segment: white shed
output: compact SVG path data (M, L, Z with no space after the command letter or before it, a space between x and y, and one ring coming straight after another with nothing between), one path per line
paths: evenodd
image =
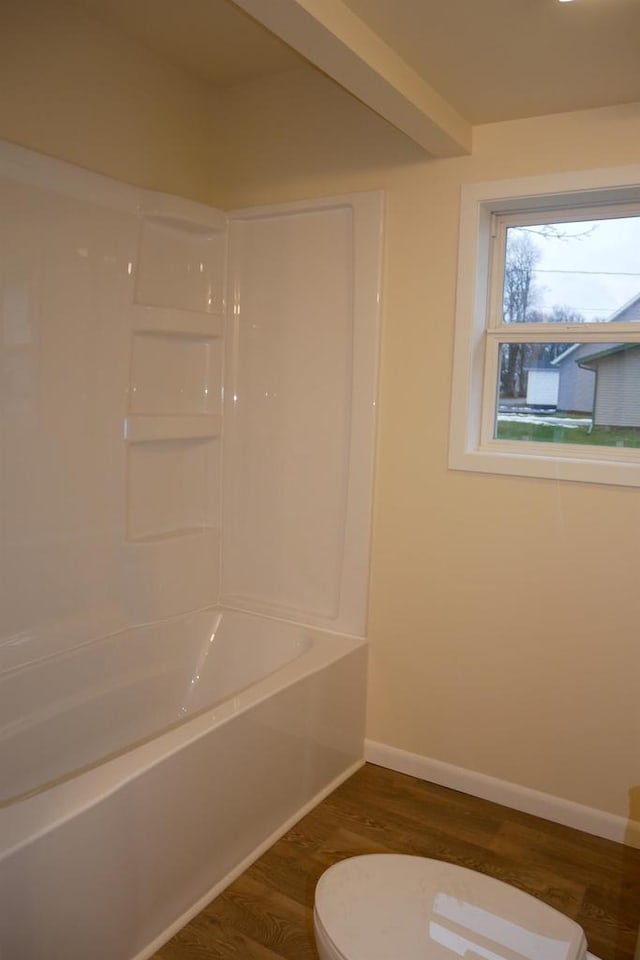
M529 406L553 408L557 408L559 385L559 371L555 369L532 369L528 370L526 402Z

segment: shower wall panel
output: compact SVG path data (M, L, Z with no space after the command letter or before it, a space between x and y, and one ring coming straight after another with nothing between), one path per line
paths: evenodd
M363 194L331 200L243 212L231 216L229 294L232 299L226 342L224 479L223 484L223 599L232 604L365 635L377 374L379 288L382 220L381 194Z
M120 629L216 601L218 592L221 389L221 347L226 218L206 207L145 192L5 143L0 147L0 671Z

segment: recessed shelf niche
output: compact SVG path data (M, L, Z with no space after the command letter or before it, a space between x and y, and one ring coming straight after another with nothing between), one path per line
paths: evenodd
M136 303L206 313L220 314L223 310L224 274L226 238L224 233L203 232L187 229L163 218L143 218L138 261L136 272L134 299Z
M159 414L178 415L219 413L221 401L221 375L222 357L220 340L162 333L134 333L132 340L129 409L130 414Z
M217 528L219 511L217 476L220 468L219 441L211 439L164 440L129 444L127 452L127 537L129 541L144 542L196 534Z

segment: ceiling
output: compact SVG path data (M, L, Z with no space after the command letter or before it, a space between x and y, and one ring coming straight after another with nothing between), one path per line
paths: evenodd
M640 2L636 0L578 0L565 4L552 0L345 0L346 5L386 40L432 86L473 124L640 101Z
M220 89L255 80L299 66L304 62L296 52L228 0L115 0L73 0L74 4L117 31L137 40L150 49Z
M640 62L637 55L640 36L640 0L576 0L570 4L551 0L329 0L324 7L333 14L345 9L354 23L360 22L371 39L370 28L404 67L408 67L468 123L474 124L640 101ZM74 2L104 22L129 35L218 88L226 88L299 66L305 62L294 50L228 0L83 0ZM256 10L279 6L290 17L311 4L298 0L275 4L273 0L253 1ZM237 1L250 9L252 2Z

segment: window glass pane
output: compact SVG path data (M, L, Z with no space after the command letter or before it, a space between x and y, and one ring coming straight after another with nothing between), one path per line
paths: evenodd
M640 447L640 343L544 343L500 343L498 397L494 437L499 439L630 447Z
M503 294L503 323L562 322L640 322L640 216L628 217L560 223L544 223L507 228L506 239Z

